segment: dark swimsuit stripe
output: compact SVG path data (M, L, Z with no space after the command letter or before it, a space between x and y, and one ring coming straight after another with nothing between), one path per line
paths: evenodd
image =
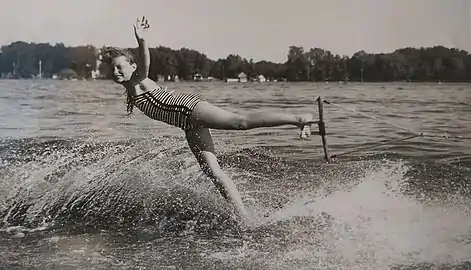
M195 107L201 100L197 95L186 93L185 94L173 95L160 87L151 91L146 92L139 95L135 96L133 101L135 106L139 108L142 112L151 118L180 128L186 130L196 127L189 122L189 117Z

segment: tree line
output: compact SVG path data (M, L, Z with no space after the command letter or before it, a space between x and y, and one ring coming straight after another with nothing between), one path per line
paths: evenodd
M205 78L211 77L217 79L236 78L242 72L246 74L249 79L262 75L268 79L292 81L363 81L367 82L390 81L471 81L471 56L467 51L440 46L415 48L410 47L398 49L389 53L368 53L364 51L360 51L350 56L334 54L328 50L320 48L311 48L307 50L300 46L289 46L285 63L277 63L269 61L254 61L232 53L223 59L212 60L203 53L187 48L176 50L162 46L150 48L151 56L150 77L155 80L161 78L172 79L177 77L181 80L193 80L196 73ZM100 71L100 78L109 79L111 74L110 69L105 62L96 62L100 57L100 49L90 45L70 47L60 43L53 45L46 43L30 43L18 41L1 47L0 60L0 73L3 78L31 78L40 75L44 78L50 78L56 76L62 78L91 78L96 70ZM132 52L137 53L137 48L129 48Z

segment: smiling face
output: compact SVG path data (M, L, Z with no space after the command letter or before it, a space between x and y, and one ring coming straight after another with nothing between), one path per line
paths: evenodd
M130 63L126 56L121 55L121 56L114 57L111 62L112 74L114 82L118 83L122 83L126 82L130 80L137 66L136 63Z

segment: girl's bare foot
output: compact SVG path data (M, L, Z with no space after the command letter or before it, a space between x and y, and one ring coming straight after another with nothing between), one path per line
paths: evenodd
M307 139L311 134L311 125L316 123L318 122L313 119L313 115L311 114L304 114L306 115L302 115L298 116L300 117L299 123L300 121L300 127L301 131L300 134L300 138L305 139Z

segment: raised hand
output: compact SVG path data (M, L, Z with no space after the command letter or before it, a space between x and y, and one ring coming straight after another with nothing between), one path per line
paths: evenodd
M150 26L148 20L145 16L141 16L143 17L138 17L135 24L134 25L134 32L137 40L142 40L146 37L145 36L147 30Z

